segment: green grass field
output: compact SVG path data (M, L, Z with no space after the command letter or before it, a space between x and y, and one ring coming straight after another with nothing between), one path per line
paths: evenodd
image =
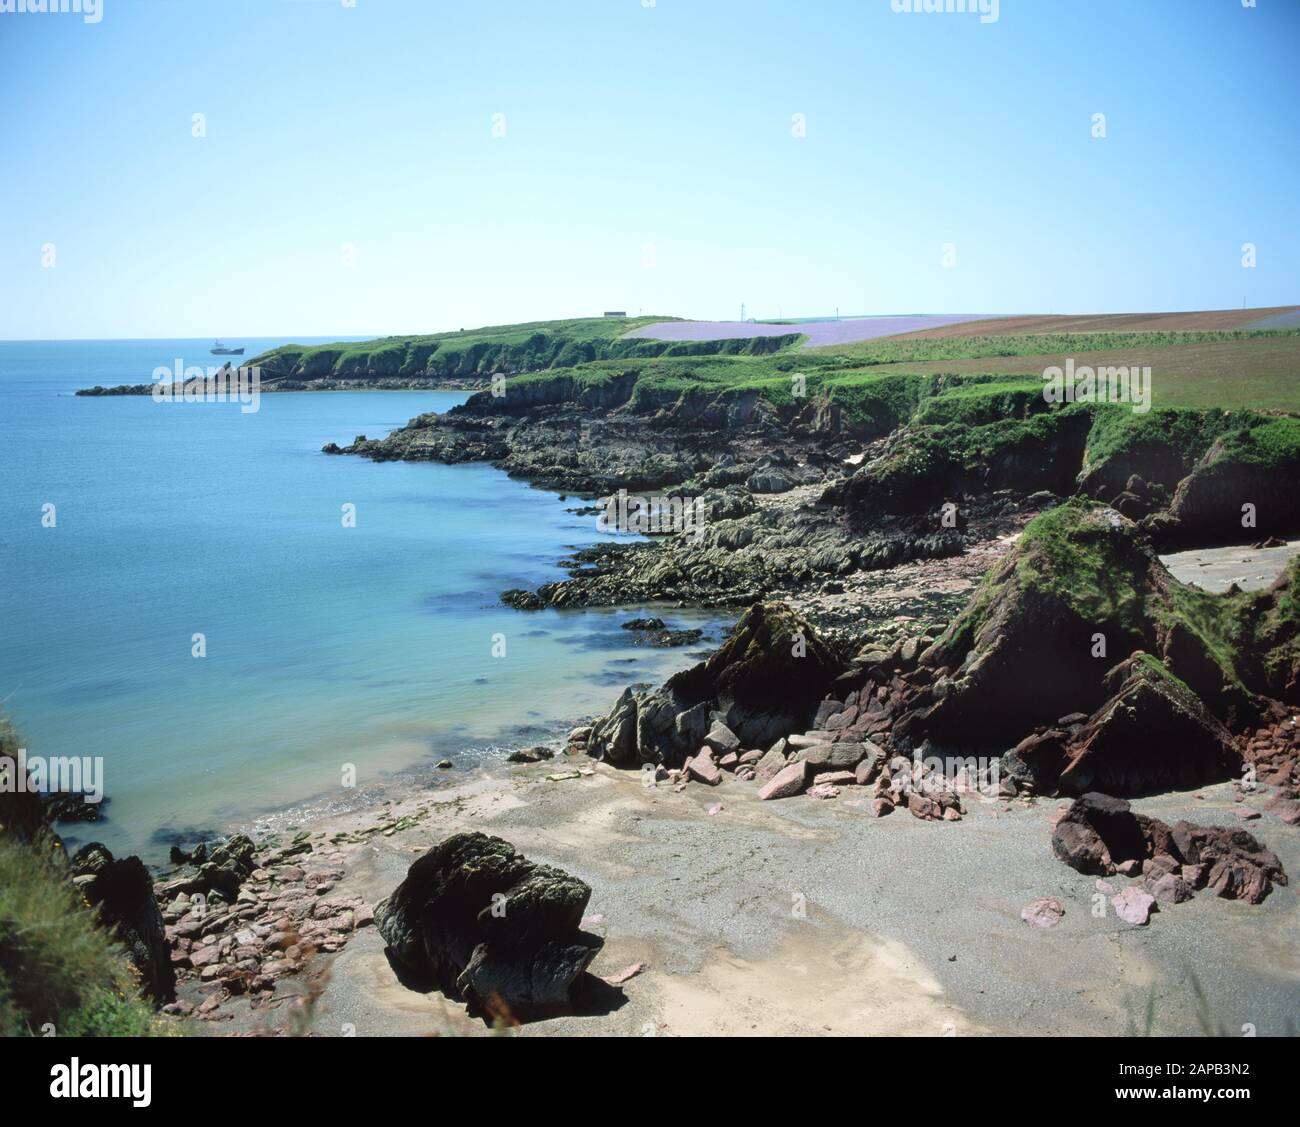
M801 394L830 396L853 419L874 428L894 425L916 413L919 421L980 423L1033 412L1041 395L1043 370L1073 359L1077 365L1151 367L1152 404L1159 408L1300 411L1300 329L1257 331L1095 332L962 336L920 340L888 338L818 349L804 349L795 324L789 336L715 341L671 342L627 338L626 333L664 317L578 319L488 327L465 331L313 346L284 346L255 359L265 381L283 380L483 377L502 371L514 381L535 382L561 378L582 389L634 372L637 402L658 404L682 395L757 392L776 406L790 407Z

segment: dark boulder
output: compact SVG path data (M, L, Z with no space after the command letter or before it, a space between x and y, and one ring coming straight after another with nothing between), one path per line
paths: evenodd
M1179 820L1172 828L1162 821L1132 812L1127 801L1098 793L1087 793L1075 800L1053 830L1052 847L1057 857L1081 873L1103 876L1119 872L1134 876L1143 874L1157 898L1173 904L1189 898L1191 890L1209 887L1220 897L1260 903L1276 884L1287 885L1287 877L1277 856L1246 831L1229 827L1206 827Z
M201 843L191 855L177 849L172 859L189 857L198 866L195 875L168 883L167 891L173 894L181 892L192 894L199 893L210 896L214 893L233 901L247 878L257 866L255 843L245 834L236 834L210 849Z
M1133 814L1128 801L1096 792L1084 794L1074 801L1065 815L1056 825L1052 839L1053 849L1058 858L1078 871L1086 874L1105 875L1115 872L1120 865L1130 861L1141 861L1147 854L1147 845L1139 815Z
M91 843L79 850L70 863L72 877L88 903L98 911L99 919L125 947L128 957L140 976L142 992L159 1005L172 1001L175 995L175 978L165 926L154 892L152 878L138 856L115 859L107 848L98 843Z
M1259 903L1268 895L1274 884L1287 885L1287 878L1277 855L1267 849L1247 831L1228 827L1207 827L1179 821L1171 829L1172 838L1186 864L1200 868L1199 879L1220 897L1245 900L1250 903Z
M394 960L411 973L435 983L447 996L466 1002L474 1012L523 1019L571 1009L574 986L604 943L579 927L592 890L584 882L560 870L528 861L504 840L479 833L461 833L445 840L414 862L397 890L376 907L375 920Z

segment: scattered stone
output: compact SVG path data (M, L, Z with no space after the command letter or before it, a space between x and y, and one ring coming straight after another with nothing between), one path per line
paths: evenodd
M575 770L566 771L548 774L546 777L547 781L556 782L582 778L580 771Z
M1145 879L1145 888L1159 903L1181 903L1193 897L1193 889L1182 877L1174 873L1162 873Z
M612 975L603 976L603 981L612 986L618 986L649 969L647 964L638 962Z
M554 755L554 751L547 747L539 745L533 747L514 751L506 757L506 761L513 763L530 764L550 760Z
M702 749L699 754L687 762L686 767L688 772L691 777L707 785L714 786L721 784L721 772L706 749Z
M757 793L759 800L769 800L790 797L802 793L808 783L809 771L807 762L800 760L785 766L760 787Z
M1020 916L1030 926L1036 928L1048 928L1056 926L1065 913L1065 909L1058 899L1047 897L1042 897L1032 901L1022 909Z
M755 767L755 776L764 783L786 767L786 758L783 747L786 741L782 740L760 758Z
M704 737L704 744L715 751L720 755L731 753L738 753L740 749L740 742L737 736L724 724L720 722L715 722Z
M1132 886L1111 897L1111 903L1118 917L1122 920L1134 926L1146 926L1150 916L1156 905L1155 897L1139 888Z

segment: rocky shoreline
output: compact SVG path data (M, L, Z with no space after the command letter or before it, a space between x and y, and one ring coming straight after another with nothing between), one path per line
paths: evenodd
M1079 874L1096 875L1112 916L1132 928L1203 890L1258 906L1288 882L1285 864L1300 817L1300 557L1267 589L1211 594L1175 580L1156 551L1242 538L1236 512L1261 492L1261 454L1275 458L1268 416L1243 420L1240 433L1209 419L1176 451L1149 434L1116 440L1114 417L1064 411L939 430L903 413L850 417L829 397L778 407L756 394L645 393L634 373L584 385L563 375L524 384L503 398L484 391L445 415L423 415L388 437L323 450L384 460L487 461L536 485L579 498L594 522L618 498L618 530L653 535L607 539L573 552L564 581L501 596L519 610L656 603L744 610L722 647L658 687L628 687L607 714L577 728L558 746L515 752L510 769L545 771L531 785L580 785L606 771L636 771L641 789L706 803L705 819L721 819L728 805L707 797L743 787L760 808L823 808L881 819L898 810L943 838L986 810L1031 809L1047 797L1064 800L1042 832L1042 847ZM157 888L179 994L167 1012L219 1021L290 1003L305 1012L349 943L378 918L392 969L429 974L445 995L505 1023L564 1012L600 946L582 927L591 886L568 872L526 862L505 839L456 836L420 841L421 860L374 898L338 890L374 843L420 835L425 817L445 826L432 799L345 831L303 830L287 842L234 837L212 851L174 857L185 868ZM1128 800L1230 786L1230 817L1267 820L1268 843L1238 829L1132 814ZM465 879L445 931L425 932L421 907ZM1286 498L1249 526L1263 545L1295 526ZM1023 923L1050 932L1070 911L1056 898L1023 904ZM645 528L658 499L681 501L672 514L703 514L697 525ZM653 619L635 624L650 645L692 644ZM495 923L486 900L533 904ZM473 885L481 861L495 876Z
M327 377L303 380L280 377L271 377L258 383L258 393L313 391L466 391L477 392L485 389L487 385L483 379L472 377L388 377L376 379L352 379ZM159 385L155 383L107 386L99 385L78 389L74 395L86 397L152 396ZM197 382L196 394L201 395L209 386L207 378ZM210 387L214 395L218 390L218 386L214 381Z

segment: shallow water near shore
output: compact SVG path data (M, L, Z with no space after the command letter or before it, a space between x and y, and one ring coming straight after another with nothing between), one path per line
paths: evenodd
M656 611L674 625L706 625L702 644L672 651L637 646L619 626L638 610L524 613L499 605L499 592L564 577L558 562L572 547L600 539L594 519L566 511L580 502L535 490L486 465L381 464L318 453L324 443L384 433L422 412L447 410L467 395L447 392L265 393L255 414L231 404L156 404L147 397L75 398L76 387L148 381L155 366L208 362L206 341L116 341L112 342L0 342L0 432L8 466L0 510L5 536L0 562L0 698L31 756L103 756L106 821L59 827L74 842L96 839L157 861L170 838L222 829L277 808L324 796L346 797L343 772L352 764L359 790L448 754L463 768L498 757L501 748L556 732L564 722L604 710L628 682L659 682L719 637L717 621L691 612ZM343 505L355 505L356 527L344 527ZM46 504L55 505L55 527L41 524ZM203 634L206 656L193 657L195 634ZM247 356L283 341L255 341Z

